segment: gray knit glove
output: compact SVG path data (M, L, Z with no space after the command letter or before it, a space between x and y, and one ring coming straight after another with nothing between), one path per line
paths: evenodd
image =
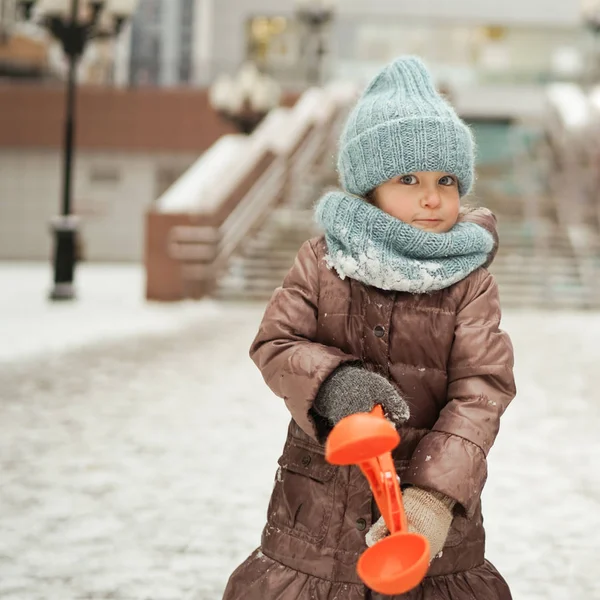
M408 405L395 388L388 380L380 375L351 364L344 364L333 371L321 386L311 409L311 415L315 423L319 440L324 441L333 426L346 416L359 412L369 412L375 404L381 404L386 417L396 425L400 425L409 419L410 414Z

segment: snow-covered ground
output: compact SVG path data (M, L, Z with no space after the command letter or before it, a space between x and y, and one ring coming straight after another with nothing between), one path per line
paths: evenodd
M147 303L144 298L145 274L140 265L126 264L104 265L84 263L76 271L76 286L78 298L77 302L48 302L47 297L51 287L52 270L50 264L19 262L0 262L0 362L29 356L70 349L100 340L114 339L142 332L165 332L182 326L186 320L201 315L207 318L217 307L209 301L172 304Z
M230 305L213 302L154 305L143 302L143 275L139 267L83 265L77 275L81 298L74 303L55 305L45 301L50 270L44 265L1 264L0 333L0 600L218 600L230 571L258 545L279 452L285 438L287 415L282 403L270 393L246 353L264 308L258 304ZM489 556L511 584L515 600L599 600L600 580L594 572L600 553L600 471L595 463L600 455L600 343L600 314L523 313L506 313L504 322L516 348L518 397L505 415L500 436L490 455L490 474L484 497Z

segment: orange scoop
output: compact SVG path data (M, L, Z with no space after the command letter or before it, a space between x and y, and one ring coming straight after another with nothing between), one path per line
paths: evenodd
M356 571L368 587L382 594L393 595L405 593L419 584L426 574L429 565L430 551L427 539L419 534L409 532L403 507L398 478L391 455L391 450L399 444L401 438L391 422L384 418L381 406L376 405L370 413L358 413L344 418L334 427L327 440L325 451L326 458L331 464L342 465L357 464L367 479L379 509L391 534L366 550L359 559Z

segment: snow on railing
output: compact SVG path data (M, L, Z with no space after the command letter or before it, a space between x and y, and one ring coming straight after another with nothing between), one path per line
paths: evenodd
M156 202L156 208L158 212L172 213L191 212L212 212L221 196L224 182L231 182L231 170L239 167L239 163L248 148L249 140L247 136L231 134L223 136L218 140L170 187L163 194Z

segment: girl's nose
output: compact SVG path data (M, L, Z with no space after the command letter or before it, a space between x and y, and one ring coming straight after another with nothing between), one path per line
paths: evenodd
M441 200L439 192L437 189L431 189L426 191L422 199L422 207L435 208L439 207Z

